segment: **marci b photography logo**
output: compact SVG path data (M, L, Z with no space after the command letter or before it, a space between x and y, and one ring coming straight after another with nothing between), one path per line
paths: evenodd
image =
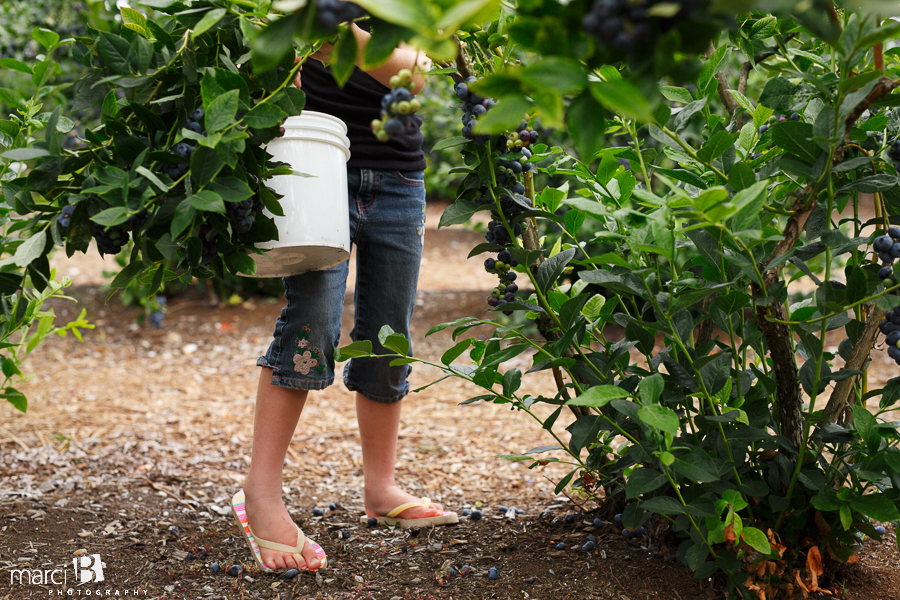
M109 597L135 597L147 595L147 590L129 589L121 590L109 588L95 589L80 586L92 583L100 583L105 581L104 570L105 565L99 554L75 556L72 562L73 576L70 582L78 587L69 586L68 568L46 569L10 569L10 588L15 584L22 586L62 586L55 588L47 588L48 596L86 596Z

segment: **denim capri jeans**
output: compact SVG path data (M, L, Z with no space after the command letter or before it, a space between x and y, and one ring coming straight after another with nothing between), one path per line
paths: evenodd
M351 243L356 246L357 276L354 298L355 320L350 336L353 341L370 340L375 354L393 353L378 343L378 333L384 324L408 338L424 241L425 209L424 171L395 171L348 168L348 183ZM318 391L332 384L335 376L334 348L340 344L341 322L349 265L345 262L332 268L283 278L287 302L276 323L273 339L266 353L258 358L257 366L272 368L271 384L287 388ZM390 366L391 359L353 358L344 365L343 378L346 387L373 401L389 403L401 400L409 391L408 377L410 365Z

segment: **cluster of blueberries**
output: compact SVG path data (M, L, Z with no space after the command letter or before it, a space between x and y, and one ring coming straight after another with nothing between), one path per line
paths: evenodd
M406 133L413 133L417 126L416 122L412 117L421 107L419 100L415 98L411 91L414 87L413 74L409 69L404 69L390 78L391 91L383 96L381 119L374 119L370 126L377 139L381 142L385 142L392 138L397 138Z
M93 224L92 235L96 242L101 256L105 254L114 255L118 254L122 248L130 239L130 232L142 228L149 218L148 210L144 209L130 217L126 222L118 226L105 227L99 224ZM65 205L57 216L57 222L62 229L68 229L75 210L75 205Z
M628 539L645 536L645 531L643 526L641 526L636 529L630 529L624 528L623 523L623 515L621 513L614 515L614 523L619 527L623 527L622 536Z
M760 136L770 129L770 126L776 122L783 122L788 120L795 121L800 121L801 119L799 112L793 112L790 116L782 115L776 116L774 115L770 116L766 123L765 123L759 127L758 132Z
M356 20L366 15L365 9L349 1L331 0L317 0L316 5L316 19L320 27L328 31L336 31L340 23Z
M685 18L701 4L701 0L677 0L673 3L679 6L674 16L663 18L651 15L651 6L662 3L673 4L672 0L595 0L591 9L584 17L582 23L585 31L596 38L598 42L619 51L626 52L653 40L655 24L662 32L672 27L676 21Z
M888 151L888 158L896 165L900 164L900 137L896 137L889 140ZM876 138L879 143L881 143L881 138L880 134L876 134Z
M216 240L217 232L211 225L204 223L200 227L198 236L202 244L200 266L206 266L212 263L215 259L218 253Z
M241 233L247 233L252 227L257 214L263 209L263 203L258 195L252 198L239 202L226 202L226 216L230 222L233 229Z
M492 290L491 295L487 297L487 303L492 307L498 307L510 302L515 301L515 293L519 290L518 286L515 282L517 274L511 269L519 264L512 256L509 250L504 249L498 253L497 259L491 258L486 259L484 263L485 270L489 273L495 274L500 278L500 283ZM512 311L502 311L507 315L512 314Z
M478 118L486 114L488 110L498 103L496 99L485 98L470 90L469 86L478 79L471 75L463 81L455 84L454 89L456 96L463 102L462 106L464 113L462 117L462 135L467 139L473 141L480 146L485 145L491 138L490 134L474 135L474 128Z
M897 279L894 275L893 263L895 259L900 258L900 227L890 226L886 234L877 237L873 244L873 249L885 264L879 270L878 275L885 287L892 287L897 284ZM886 336L887 351L890 358L900 365L900 327L900 305L885 315L885 319L880 322L879 329Z
M186 161L177 164L164 164L162 167L163 174L167 175L173 180L177 180L186 174L190 169L190 159L196 147L186 142L180 142L173 147L171 152ZM205 116L205 111L201 108L197 108L188 119L187 128L192 131L205 136L207 132L204 127L202 122Z

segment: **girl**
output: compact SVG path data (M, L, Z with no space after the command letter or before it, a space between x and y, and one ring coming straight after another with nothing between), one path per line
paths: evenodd
M347 165L351 240L357 249L357 278L354 296L355 316L352 340L370 339L375 353L389 353L378 343L377 332L385 324L409 338L409 326L414 303L424 235L425 196L421 120L417 115L414 129L386 143L378 142L368 125L381 115L381 99L388 91L389 79L405 68L414 72L415 94L422 89L430 61L409 47L396 48L387 63L364 71L357 67L343 89L337 86L329 70L320 61L327 62L332 48L326 44L304 67L301 84L307 96L306 109L331 114L347 123L352 155ZM330 269L284 278L286 304L276 324L273 342L257 363L262 368L256 404L251 465L242 490L232 499L235 512L256 559L263 569L291 568L315 570L326 565L325 551L305 537L293 522L282 500L282 470L285 454L310 390L324 389L334 381L333 349L338 345L348 262ZM354 358L343 369L343 380L348 389L355 392L364 466L364 505L367 518L406 527L459 522L456 513L402 491L395 483L395 460L402 398L408 393L408 365L390 367L390 359ZM360 65L370 33L354 24L359 53L356 65ZM301 86L300 74L294 84Z

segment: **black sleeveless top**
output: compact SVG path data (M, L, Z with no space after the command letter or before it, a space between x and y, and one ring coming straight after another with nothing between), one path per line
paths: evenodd
M309 59L304 63L301 75L302 90L306 93L306 109L332 115L344 121L347 125L351 156L347 166L368 169L410 171L424 170L426 163L422 149L423 137L419 130L422 120L418 115L412 115L416 126L414 132L380 143L371 131L370 124L372 120L381 118L381 103L383 96L391 90L357 67L342 89L338 87L330 70L317 60Z

